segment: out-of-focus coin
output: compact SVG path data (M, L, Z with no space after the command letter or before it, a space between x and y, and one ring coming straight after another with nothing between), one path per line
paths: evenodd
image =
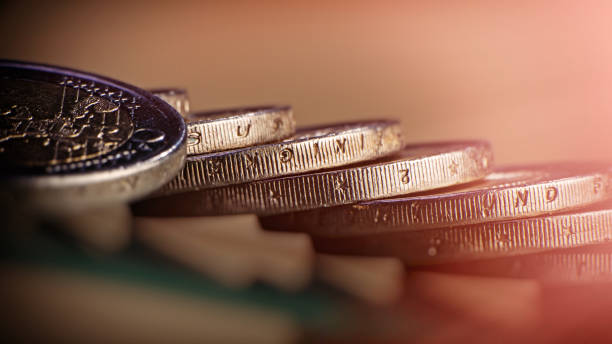
M179 174L157 194L169 194L202 189L226 185L243 183L283 176L315 171L379 158L399 151L402 147L401 129L399 123L394 121L370 121L304 129L299 130L294 137L281 142L255 146L234 150L188 157L184 167Z
M428 267L436 271L466 275L477 275L491 277L523 278L534 279L544 282L558 283L567 282L612 282L612 244L591 245L575 248L555 250L547 252L524 255L524 256L505 257L468 262L447 264Z
M188 92L184 89L166 88L168 89L157 89L149 90L149 92L158 97L170 105L176 110L184 117L188 116L190 109L190 100L188 94Z
M295 123L291 107L287 106L262 106L260 107L226 109L190 114L186 117L188 124L187 155L195 155L246 147L285 139L295 133Z
M319 236L335 237L390 232L418 230L535 216L584 206L609 198L612 192L610 180L612 176L609 166L601 166L570 163L500 168L482 180L467 186L454 187L442 193L432 193L423 195L373 201L335 208L329 208L265 217L260 220L264 228L306 232Z
M324 207L334 206L434 189L473 181L484 177L490 170L492 155L489 144L484 141L466 142L434 143L408 146L395 156L367 165L349 167L331 171L293 176L180 194L143 201L133 208L137 213L150 216L192 216L239 213L271 214Z
M72 208L100 206L116 202L129 201L140 198L166 183L181 169L185 154L186 127L182 118L172 107L149 93L129 85L92 74L56 67L4 60L0 64L0 186L10 193L15 201L32 207L54 211Z
M595 206L581 212L531 218L527 218L501 222L485 223L438 229L337 238L312 237L315 247L322 252L349 254L364 254L394 256L411 265L424 265L456 262L540 252L561 248L567 248L606 242L612 238L612 205L606 204Z

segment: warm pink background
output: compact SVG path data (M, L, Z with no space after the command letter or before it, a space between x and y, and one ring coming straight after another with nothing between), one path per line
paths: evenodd
M498 163L569 159L612 159L612 90L612 2L462 2L427 4L421 2L394 4L343 2L295 2L187 3L119 2L7 3L0 5L0 56L63 65L100 73L144 87L181 86L189 89L195 109L266 103L288 103L293 105L299 123L306 124L390 116L402 119L409 141L471 138L487 138L493 143Z

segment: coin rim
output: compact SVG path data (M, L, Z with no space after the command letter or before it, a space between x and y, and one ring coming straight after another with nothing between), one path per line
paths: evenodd
M100 171L96 170L84 172L72 172L68 174L40 174L24 176L5 176L3 183L10 189L41 198L41 201L34 200L34 204L42 204L42 199L46 199L45 193L50 193L59 198L54 202L60 203L64 201L77 205L82 202L89 204L99 204L92 196L84 202L84 197L80 197L73 202L65 196L81 194L80 188L87 187L87 193L107 194L109 184L120 183L133 176L146 176L150 183L140 183L139 189L116 195L116 201L130 201L141 197L153 191L167 182L175 174L181 169L186 153L186 142L187 128L182 117L173 107L154 95L138 87L129 84L96 74L59 66L29 62L0 59L0 66L19 69L26 69L59 75L63 73L120 89L128 89L146 100L162 114L168 117L178 127L169 129L177 131L177 139L157 154L144 161L129 162L121 166ZM160 178L151 178L156 175ZM62 207L66 205L56 205Z
M191 164L197 164L216 159L221 159L232 162L244 154L251 155L257 153L270 159L263 158L261 159L270 162L265 165L281 165L274 162L279 159L276 155L281 149L309 143L310 141L331 140L356 133L367 133L367 135L376 135L391 131L398 131L397 144L388 144L384 146L398 146L391 149L386 149L385 152L380 152L380 148L367 156L354 156L352 160L346 159L342 162L330 163L321 162L319 167L307 168L305 165L287 172L276 175L268 175L261 177L255 177L239 180L229 180L225 178L221 181L216 181L206 185L201 182L195 183L189 181L188 185L181 187L169 185L179 177L174 178L154 195L160 196L208 189L218 187L277 178L323 170L338 167L348 166L356 163L365 162L381 158L400 151L403 147L403 137L400 122L393 120L372 120L356 122L345 122L323 126L318 126L298 128L293 136L300 135L312 131L334 128L336 130L308 137L289 138L279 142L269 143L224 151L197 155L188 155L185 160L184 170ZM201 167L194 167L199 173L204 173ZM304 150L311 150L309 146ZM194 178L184 178L189 180Z

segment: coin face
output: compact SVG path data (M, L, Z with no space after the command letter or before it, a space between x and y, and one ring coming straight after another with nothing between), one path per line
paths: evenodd
M563 213L558 215L516 219L507 221L475 224L428 230L377 234L337 238L313 237L313 242L319 251L334 253L394 256L400 258L408 265L421 265L440 264L515 256L558 249L577 247L608 242L612 239L612 211L609 204L604 203L573 213Z
M253 146L240 149L188 157L184 167L176 178L175 178L155 195L163 195L255 181L320 170L380 158L400 150L403 146L399 122L379 120L381 121L366 121L300 129L294 136L280 142Z
M317 209L309 211L266 217L260 220L265 229L292 230L310 233L314 235L335 237L418 230L484 222L499 221L569 210L609 198L612 193L611 182L612 174L610 166L569 163L523 166L514 166L499 168L482 180L468 185L421 195L364 202L353 205L334 208Z
M165 88L161 89L153 89L148 91L154 95L160 98L171 106L184 117L188 116L190 109L190 101L189 96L187 91L183 89L171 88Z
M188 155L197 155L239 148L286 139L295 132L295 122L291 106L260 106L245 108L234 108L189 114L186 118L188 122L188 130L187 151Z
M347 167L323 172L285 177L186 193L146 200L135 206L134 210L139 214L151 216L193 216L238 213L275 214L323 207L329 207L369 200L385 198L434 189L473 181L484 177L489 173L492 162L492 155L489 144L484 141L466 142L434 143L408 146L395 156L364 165Z
M0 172L3 188L10 191L17 200L47 208L61 208L136 199L159 187L180 169L184 157L186 128L180 115L167 104L146 92L131 86L99 76L57 67L10 61L0 61Z

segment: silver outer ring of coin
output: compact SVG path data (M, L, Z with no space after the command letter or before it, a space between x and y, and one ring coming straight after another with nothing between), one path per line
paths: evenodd
M423 265L442 264L514 256L609 242L612 238L612 204L607 203L596 205L580 212L505 221L419 231L338 238L328 238L312 237L317 250L333 253L396 256L409 265Z
M256 107L224 109L190 114L186 117L187 123L187 155L196 155L246 147L266 143L282 140L294 134L296 128L291 106L259 106Z
M186 118L190 111L190 99L187 90L178 88L163 88L159 89L152 89L147 91L160 98L174 108L182 116Z
M409 231L505 220L542 215L582 207L610 198L612 191L611 184L612 172L609 166L572 163L553 164L499 168L484 179L467 186L460 186L438 193L364 202L348 206L320 209L260 218L263 228L307 232L313 235L335 237Z
M492 154L489 143L481 141L450 142L413 145L407 146L396 156L390 157L374 163L318 173L299 175L174 195L147 200L135 205L134 210L138 215L155 216L195 216L246 213L254 213L264 215L340 205L424 191L473 181L485 177L491 170Z
M398 152L403 145L400 122L383 120L341 124L322 127L305 128L297 131L293 137L278 143L254 146L236 150L187 157L184 167L178 175L159 191L155 195L164 195L256 181L332 168L379 158Z
M52 212L73 211L80 208L103 206L111 203L132 201L144 197L170 180L181 169L185 156L186 125L180 115L165 102L145 91L130 85L93 74L64 68L23 62L1 60L2 80L17 80L21 82L33 82L49 86L49 90L60 89L59 98L63 87L65 93L81 94L81 99L91 99L98 103L118 104L117 111L128 114L134 134L126 138L125 143L105 153L100 153L94 158L74 159L56 164L30 167L18 164L7 166L0 181L3 187L2 196L37 211ZM147 127L151 125L161 125L165 127Z

